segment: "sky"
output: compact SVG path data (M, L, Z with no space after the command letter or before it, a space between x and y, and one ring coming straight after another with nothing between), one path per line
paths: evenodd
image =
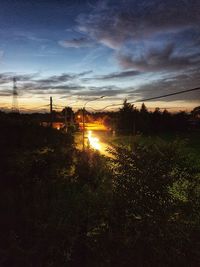
M54 108L58 110L69 105L77 109L82 107L88 100L87 108L100 109L110 104L122 103L125 98L132 102L159 95L171 93L200 86L200 0L78 0L1 0L0 15L0 108L6 110L12 108L12 78L17 77L18 103L20 111L44 111L48 109L50 95L53 97ZM151 109L156 107L189 111L200 104L200 91L195 91L144 103ZM139 107L142 103L138 102L135 106Z

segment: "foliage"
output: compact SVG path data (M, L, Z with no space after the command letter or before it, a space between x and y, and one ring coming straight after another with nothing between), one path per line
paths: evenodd
M134 134L138 132L146 134L156 134L166 132L187 132L191 127L190 120L191 116L198 116L198 107L192 111L191 115L188 114L184 112L170 113L165 109L162 113L159 108L156 108L154 112L149 112L146 107L144 103L142 105L140 110L137 109L132 105L125 100L122 108L119 110L118 115L117 131L122 134ZM196 126L198 129L198 124L196 121Z
M114 159L113 160L114 165L113 169L114 175L114 194L112 222L113 239L119 241L115 245L115 258L119 266L130 266L134 262L134 266L198 266L200 262L199 252L200 244L196 235L200 233L199 220L200 189L199 185L200 177L200 166L195 166L188 156L184 155L178 144L172 142L171 144L147 145L136 145L134 150L129 150L122 147L118 147L113 150Z
M192 113L193 116L199 118L200 116L200 106L198 106L194 108L191 113Z
M72 135L54 130L16 119L4 120L4 127L0 132L1 148L0 152L1 160L0 175L1 179L0 196L1 219L0 234L0 267L30 267L35 266L42 267L83 266L87 267L100 266L200 266L199 251L200 191L200 166L182 151L181 145L176 143L164 144L135 144L130 150L123 147L116 147L112 150L113 158L109 159L91 150L77 151L74 147Z
M137 114L136 110L133 105L132 105L125 100L123 106L120 110L118 116L119 114L118 125L118 130L123 133L125 134L130 133L134 133L135 131L135 126L136 112Z

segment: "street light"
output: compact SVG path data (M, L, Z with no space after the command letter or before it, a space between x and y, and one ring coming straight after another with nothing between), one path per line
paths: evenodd
M82 110L82 116L83 114L82 118L83 116L82 120L83 130L82 135L83 149L84 151L85 147L85 109L86 105L90 102L104 98L106 96L103 96L93 99L90 100L85 103Z

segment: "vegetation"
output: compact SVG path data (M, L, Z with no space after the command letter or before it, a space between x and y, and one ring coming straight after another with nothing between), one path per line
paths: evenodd
M107 142L111 145L119 145L124 146L128 148L132 148L136 142L142 144L152 144L150 143L158 144L162 142L170 143L171 142L177 141L182 143L182 148L183 146L184 153L188 153L192 155L198 159L200 156L200 138L199 131L188 131L190 132L185 132L177 134L172 132L173 133L166 132L168 133L152 134L146 135L142 134L130 135L121 135L123 134L113 136L111 135L107 136Z
M198 118L199 111L199 107L197 107L189 114L181 111L177 113L170 113L166 110L162 111L157 107L154 112L149 112L143 102L140 110L136 109L133 105L129 103L125 99L123 106L118 113L118 119L116 125L116 129L119 133L124 134L133 134L137 133L150 134L154 134L178 132L186 132L194 128L198 130L200 126L200 122Z
M120 266L129 266L133 263L137 266L197 266L199 258L199 242L195 235L199 232L199 213L196 205L199 203L199 178L199 166L194 166L188 157L182 154L182 151L178 144L174 143L168 144L163 143L158 145L136 145L134 150L129 150L119 147L113 152L115 156L114 163L114 175L115 219L116 234L121 239L119 243L121 246L118 262L120 262Z
M88 266L124 266L190 266L195 267L200 265L200 244L198 236L200 235L200 163L192 158L178 142L134 143L131 147L117 146L112 149L113 159L108 159L91 150L79 151L74 148L73 134L42 127L21 118L3 115L0 122L1 127L0 136L1 148L0 152L1 160L0 175L1 179L0 196L1 214L0 241L0 266L5 267L36 267Z

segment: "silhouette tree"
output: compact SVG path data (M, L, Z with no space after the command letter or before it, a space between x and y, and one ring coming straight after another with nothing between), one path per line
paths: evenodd
M119 110L118 117L118 128L119 132L123 133L124 134L131 134L135 133L136 129L136 116L137 112L133 105L127 102L127 101L125 98L123 105L123 107Z
M148 113L148 109L146 107L144 103L142 103L140 111L141 114L145 114Z
M196 107L191 111L191 115L192 114L194 118L200 118L200 106Z
M151 125L149 112L148 111L144 103L141 106L140 113L139 111L138 118L138 130L143 133L149 133Z
M74 132L75 130L75 126L74 121L75 123L75 115L71 107L65 107L62 111L62 113L64 117L65 129L68 131Z

